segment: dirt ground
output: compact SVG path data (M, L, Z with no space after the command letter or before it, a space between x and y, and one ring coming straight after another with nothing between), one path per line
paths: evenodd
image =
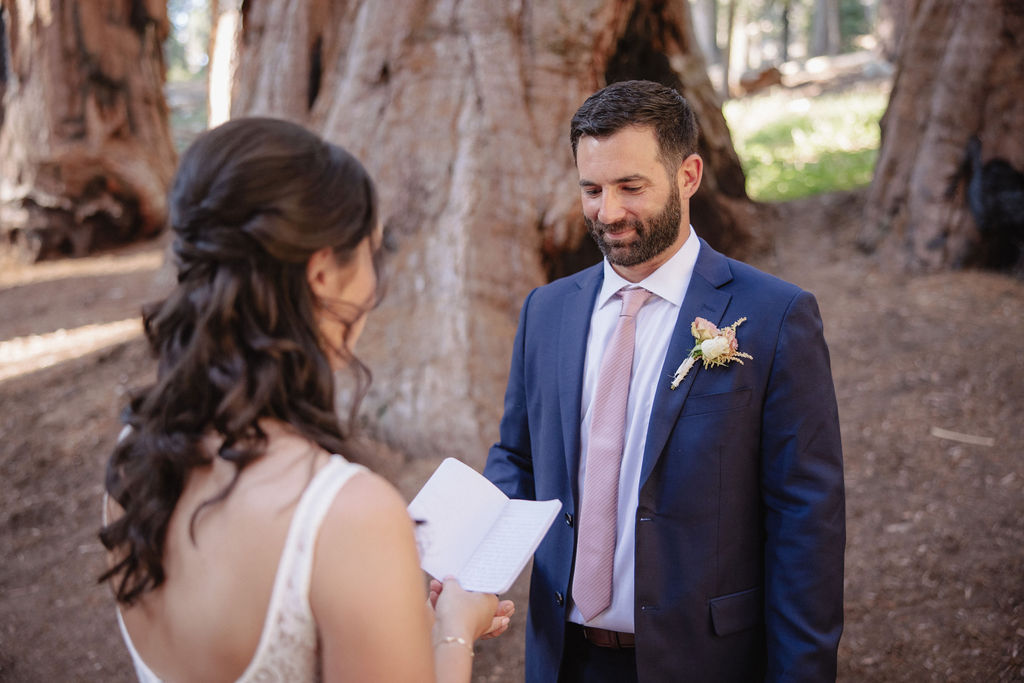
M822 309L839 398L846 466L848 534L845 632L840 647L840 681L1024 681L1024 419L1024 357L1016 347L1024 336L1024 281L976 271L913 276L885 271L852 245L864 196L855 193L826 196L778 206L776 249L756 264L816 292ZM107 591L94 583L102 558L96 536L103 464L112 446L125 390L146 380L152 370L140 339L90 342L89 332L137 315L139 304L159 293L161 245L149 244L87 259L5 268L0 279L0 470L0 681L129 681L132 675ZM512 591L522 609L510 634L479 646L478 681L521 681L525 580ZM397 483L409 495L422 483L431 466L417 463L397 470ZM38 349L49 345L57 349L49 359Z

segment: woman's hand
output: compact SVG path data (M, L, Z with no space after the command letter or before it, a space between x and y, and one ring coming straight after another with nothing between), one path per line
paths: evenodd
M508 629L510 618L515 610L514 603L509 600L498 601L495 595L463 590L457 580L449 576L443 583L431 579L430 586L429 603L434 609L436 620L434 630L439 637L456 636L467 637L472 641L497 637Z

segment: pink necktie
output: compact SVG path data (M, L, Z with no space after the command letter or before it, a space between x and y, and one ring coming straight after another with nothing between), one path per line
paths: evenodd
M579 535L572 591L574 602L587 622L608 608L611 604L613 566L616 536L619 475L624 443L627 404L634 352L636 314L651 294L645 288L619 290L622 301L620 316L602 360L594 394L579 521Z

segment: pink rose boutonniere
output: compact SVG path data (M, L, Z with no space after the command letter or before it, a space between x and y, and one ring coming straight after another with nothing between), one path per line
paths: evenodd
M731 325L720 329L704 318L698 317L691 324L691 330L696 342L687 357L675 371L670 389L676 389L697 360L702 360L705 368L725 365L732 361L743 364L742 358L753 359L751 355L739 351L736 336L736 328L745 321L746 317L741 318Z

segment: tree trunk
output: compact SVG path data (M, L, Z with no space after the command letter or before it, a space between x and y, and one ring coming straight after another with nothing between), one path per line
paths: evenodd
M231 113L231 90L238 64L239 37L241 28L241 11L236 0L211 0L210 5L211 27L208 54L210 59L208 73L208 125L212 128L228 120Z
M781 10L781 48L780 52L781 58L781 62L785 63L789 61L789 46L791 37L790 14L791 4L790 0L783 0Z
M839 15L838 0L816 0L813 15L811 47L811 55L815 56L822 55L832 55L838 53L839 39Z
M6 9L0 4L0 127L2 127L4 115L4 99L7 83L9 79L8 56L7 34L6 23Z
M908 9L908 23L889 106L882 122L882 143L869 196L860 244L869 251L885 247L898 261L920 271L972 265L1008 265L1000 262L1018 254L1024 233L1024 188L1020 174L1024 167L1024 67L1024 8L996 0L949 3L942 0L921 0ZM975 157L967 155L976 136ZM1008 170L1000 177L991 170Z
M9 61L0 135L0 236L29 260L57 253L81 255L93 248L127 241L159 231L165 222L166 190L173 173L175 157L163 92L164 67L161 47L169 28L165 4L156 0L96 0L91 2L3 0Z
M908 14L908 3L904 0L878 0L875 10L874 22L875 32L882 54L888 62L896 63L900 57L900 48L903 35L907 28Z
M386 299L371 319L360 350L377 377L363 411L393 444L414 455L454 454L479 467L496 435L518 311L527 292L545 281L601 259L583 225L576 174L567 135L571 115L589 94L612 80L643 77L675 85L692 103L704 132L701 149L708 166L702 191L693 201L693 224L710 242L740 255L762 244L744 189L744 178L691 27L687 3L592 0L568 5L554 2L498 3L491 0L385 2L370 0L341 3L313 0L303 3L250 2L242 7L235 83L210 86L233 94L231 115L268 114L306 123L360 156L378 182L385 222L397 239Z
M706 61L710 64L718 64L721 60L721 54L719 49L717 37L718 0L691 0L695 33Z
M722 81L720 85L721 98L725 99L730 96L730 89L731 67L733 62L734 46L734 37L737 0L728 0L726 20L726 43L722 62L723 66L722 73Z

